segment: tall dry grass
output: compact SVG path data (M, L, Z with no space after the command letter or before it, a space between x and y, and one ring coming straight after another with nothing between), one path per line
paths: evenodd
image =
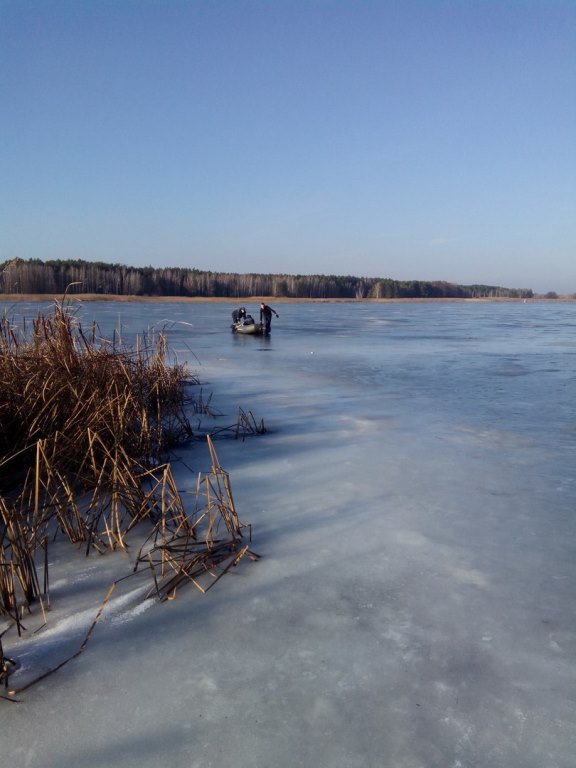
M97 337L93 327L88 337L67 305L56 304L52 317L40 315L33 321L31 329L16 329L5 315L0 320L0 491L5 491L15 484L31 465L38 440L61 440L63 445L55 458L58 467L69 473L91 471L86 459L94 449L92 435L98 435L103 453L121 450L143 463L160 461L164 451L192 433L186 414L185 384L189 375L183 366L168 364L166 338L160 333L153 347L141 342L136 351L123 348Z
M99 338L94 328L86 335L67 304L57 303L51 316L38 315L29 327L16 328L6 316L0 320L0 615L21 634L25 617L36 603L45 619L50 602L48 559L49 542L60 535L89 553L126 549L129 533L145 520L151 532L134 561L134 573L146 565L154 584L149 593L165 600L173 595L178 585L191 581L203 591L246 553L255 558L241 542L243 528L236 513L227 473L221 468L209 436L211 471L199 475L192 509L188 509L174 479L166 451L193 435L187 413L205 409L204 403L194 403L188 385L196 382L184 366L169 363L167 341L161 333L152 345L140 341L133 350ZM242 432L256 428L246 417ZM208 586L201 581L208 574Z

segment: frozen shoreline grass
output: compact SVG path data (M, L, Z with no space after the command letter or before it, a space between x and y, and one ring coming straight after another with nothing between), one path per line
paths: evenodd
M85 461L92 434L97 434L107 451L122 448L133 459L147 463L160 460L161 453L183 438L191 436L191 429L185 414L184 387L190 377L184 366L169 365L166 339L162 333L152 342L139 343L136 351L123 348L120 342L99 339L95 325L87 335L75 318L70 306L56 303L52 316L38 315L29 327L15 328L7 316L0 318L0 417L3 429L0 438L0 490L4 490L23 472L28 471L38 440L60 441L58 463L69 472L82 467L89 472Z
M100 553L127 548L127 535L143 521L151 531L133 564L134 571L145 568L153 583L146 596L167 600L181 583L193 581L203 592L202 577L209 572L214 580L240 559L249 549L240 546L241 528L234 506L227 474L221 469L210 439L211 472L199 477L193 511L186 510L166 457L169 450L194 435L186 414L194 402L187 393L188 384L195 383L185 366L168 363L168 345L162 332L154 340L138 341L135 349L126 349L121 343L100 338L95 326L86 334L68 304L56 303L52 316L38 315L29 327L15 328L6 316L0 320L0 503L0 620L0 680L6 684L13 662L2 654L1 635L14 626L21 637L34 606L39 606L45 624L49 604L48 543L62 535L79 548ZM87 642L92 626L80 650Z

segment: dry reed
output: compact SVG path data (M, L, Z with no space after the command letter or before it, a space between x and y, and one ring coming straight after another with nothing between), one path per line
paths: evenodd
M204 592L245 555L257 558L243 542L242 526L236 513L228 475L219 464L211 438L207 436L211 470L198 476L192 509L188 510L166 458L167 450L193 435L186 411L206 412L209 404L186 395L191 378L184 366L169 364L166 340L161 333L153 347L139 343L136 352L97 338L94 327L87 336L68 307L58 302L51 317L37 316L30 329L17 330L7 318L0 319L0 607L0 614L20 635L25 629L25 618L38 604L45 623L49 602L48 543L56 536L65 536L71 543L102 554L118 549L127 550L129 533L144 521L152 530L135 558L133 573L142 572L143 564L153 583L147 595L163 600L173 598L179 585L191 582ZM236 436L266 431L242 411L236 426ZM111 587L79 651L36 679L41 679L83 651L116 583ZM6 660L0 643L0 682L6 684L14 663Z

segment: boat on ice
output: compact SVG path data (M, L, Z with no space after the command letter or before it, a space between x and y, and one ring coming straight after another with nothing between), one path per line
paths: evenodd
M232 324L231 327L233 333L252 335L262 335L264 332L264 325L261 323L256 323L252 317L248 315L248 316Z

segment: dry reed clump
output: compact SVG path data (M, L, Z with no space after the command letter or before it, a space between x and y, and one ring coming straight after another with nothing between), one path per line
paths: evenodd
M192 431L185 413L184 387L186 372L182 366L168 365L166 339L161 333L154 347L140 346L136 352L117 348L114 344L97 339L93 331L89 339L67 308L57 303L52 317L38 316L33 323L31 332L19 338L7 317L0 319L0 421L2 425L0 440L0 490L5 490L29 467L38 440L65 437L68 450L60 455L59 461L71 473L82 462L90 448L91 434L96 434L109 452L121 447L129 455L145 463L159 460L163 452L184 437L191 437Z
M191 401L184 394L189 377L184 367L168 364L166 339L161 334L153 348L139 345L136 351L117 349L115 344L87 337L66 307L57 303L52 317L37 316L30 333L19 337L7 319L0 320L0 490L0 591L0 616L21 635L24 629L23 619L38 604L45 624L49 602L48 543L60 535L89 553L128 549L128 536L143 521L151 531L133 562L133 575L145 571L153 584L146 594L163 600L174 597L178 585L191 582L204 592L245 555L257 559L243 542L242 526L236 513L227 473L221 468L209 435L211 471L199 475L191 511L187 507L173 477L171 465L161 460L168 448L193 434L185 412ZM0 681L6 685L14 662L5 658L0 641ZM114 581L81 648L63 663L82 652L115 586ZM246 420L243 433L259 426Z

